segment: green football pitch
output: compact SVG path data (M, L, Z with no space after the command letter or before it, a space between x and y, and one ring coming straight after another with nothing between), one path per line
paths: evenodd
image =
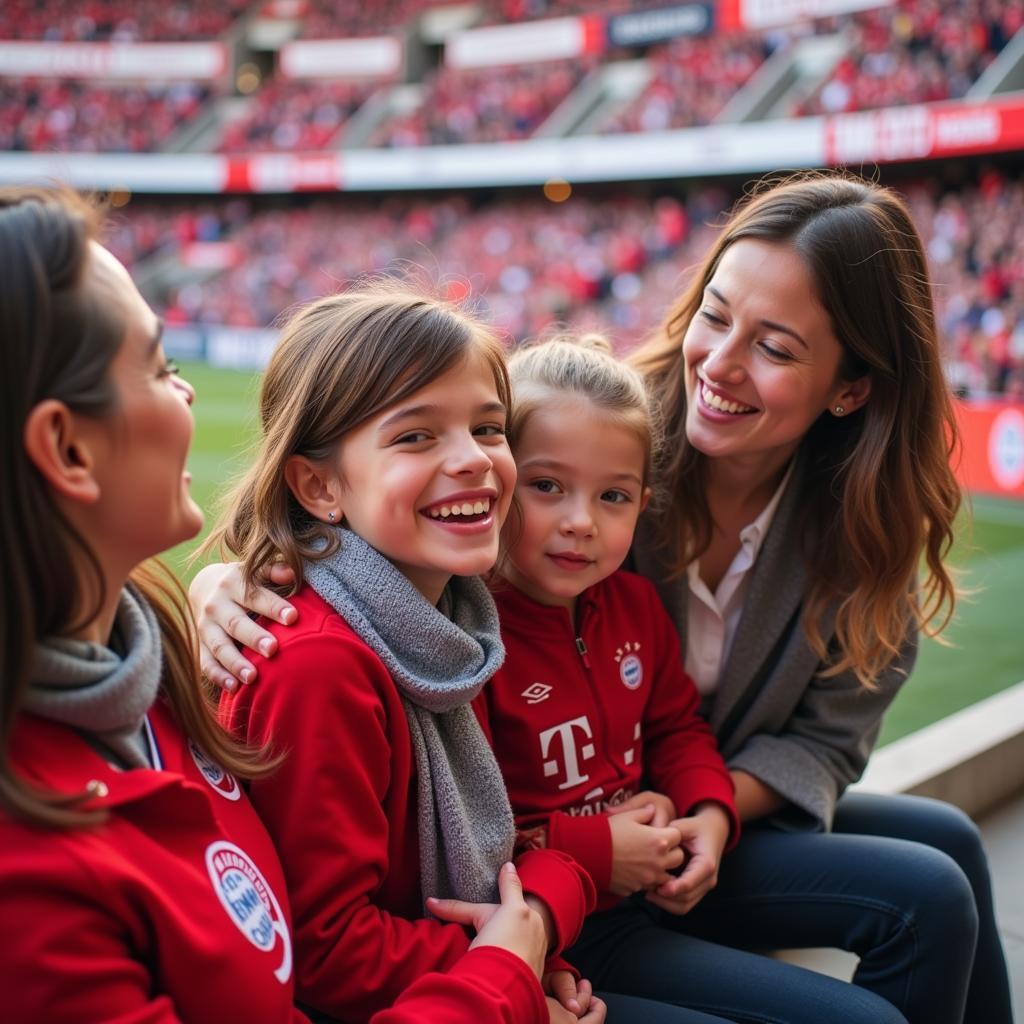
M889 711L880 741L889 742L1024 679L1024 503L976 496L963 513L951 562L960 572L960 585L970 594L960 599L954 621L945 634L946 644L925 640L914 672ZM207 526L211 523L217 498L248 461L257 425L258 376L184 363L183 372L196 388L196 436L188 465L193 475L193 495L207 513ZM186 562L196 542L174 549L168 560L184 578L191 574Z

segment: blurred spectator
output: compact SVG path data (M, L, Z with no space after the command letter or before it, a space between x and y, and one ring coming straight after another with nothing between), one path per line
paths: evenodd
M156 149L199 111L211 95L210 89L202 84L184 82L167 85L140 85L108 86L69 80L0 78L0 150L116 152L142 152Z

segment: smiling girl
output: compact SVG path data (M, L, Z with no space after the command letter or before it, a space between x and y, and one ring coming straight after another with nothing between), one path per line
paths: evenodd
M278 557L295 572L298 626L276 630L280 650L262 666L263 683L225 698L223 716L233 731L253 745L271 745L286 755L274 776L254 782L250 795L280 850L295 918L297 993L303 1004L328 1017L364 1021L426 972L454 966L470 945L462 926L437 919L442 914L468 921L432 898L493 902L498 871L513 851L513 819L500 772L469 704L504 659L494 604L479 577L496 562L500 529L512 499L516 472L504 432L510 401L503 354L493 335L466 313L397 284L378 284L314 302L287 324L264 377L261 396L263 443L251 469L229 500L229 512L211 539L241 556L248 581L270 560ZM545 850L526 854L517 861L529 904L542 917L552 951L571 943L593 898L590 880L567 856ZM519 977L483 986L466 998L505 1002L511 1015L546 1011L540 989ZM587 1019L598 1020L603 1012L595 1002Z

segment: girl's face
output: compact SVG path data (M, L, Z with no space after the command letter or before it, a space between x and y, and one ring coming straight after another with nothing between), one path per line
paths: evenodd
M515 465L505 436L506 410L499 396L491 366L482 354L474 351L462 362L397 405L388 408L346 435L341 442L337 466L341 487L341 507L345 524L391 561L431 603L436 603L452 575L478 575L491 569L497 559L500 528L506 517L515 486Z
M510 526L506 556L501 565L502 574L520 590L541 603L574 609L577 595L617 570L629 551L636 523L650 493L643 485L644 446L638 434L583 397L552 393L529 415L517 441L517 513Z
M190 406L195 395L191 386L177 375L160 346L161 324L138 291L124 267L103 247L93 242L90 253L89 286L98 289L103 301L120 305L126 326L125 337L110 367L117 393L117 406L110 416L96 419L80 417L81 429L93 458L93 472L98 485L97 502L79 510L79 515L100 558L108 568L127 571L139 562L197 534L203 523L203 514L190 495L191 478L185 467L194 428Z
M867 398L866 379L849 386L838 378L842 350L827 313L817 298L811 277L798 254L788 246L743 238L731 245L724 253L682 342L687 402L686 432L689 443L710 458L751 457L780 466L786 462L820 414L840 403L849 413Z

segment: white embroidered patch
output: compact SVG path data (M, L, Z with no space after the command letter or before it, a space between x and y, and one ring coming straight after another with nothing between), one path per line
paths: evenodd
M292 975L292 947L290 933L279 903L267 881L248 855L236 845L227 841L216 841L207 848L205 859L212 884L226 912L241 932L257 949L268 953L273 951L280 941L282 958L280 964L274 971L275 978L284 985Z
M230 801L237 801L241 795L241 789L236 779L212 759L199 747L193 741L189 740L188 747L195 764L206 781L218 794Z

